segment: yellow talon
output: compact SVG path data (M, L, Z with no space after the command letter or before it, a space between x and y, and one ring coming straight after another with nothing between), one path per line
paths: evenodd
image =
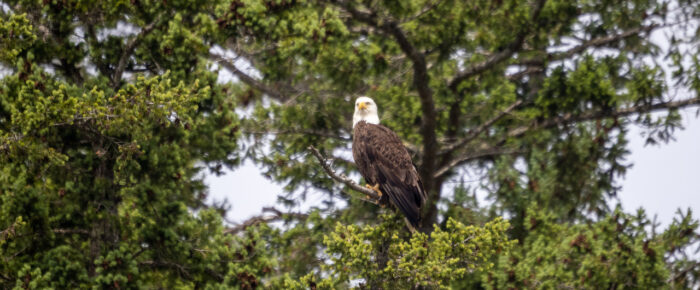
M372 186L368 184L367 184L364 186L375 191L379 197L382 197L382 193L379 188L379 184L377 183L376 185Z

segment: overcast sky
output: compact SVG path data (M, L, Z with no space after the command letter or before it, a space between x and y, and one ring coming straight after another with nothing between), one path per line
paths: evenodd
M700 119L695 118L696 108L682 110L684 130L678 131L674 134L676 141L654 146L644 146L644 139L641 135L642 130L633 126L628 136L630 140L629 148L631 152L628 159L634 165L620 182L623 187L619 197L626 212L633 212L640 207L646 208L649 218L658 215L658 219L664 227L671 222L678 208L690 208L696 213L700 213L700 176L699 172L700 162ZM278 194L282 192L281 186L262 176L259 169L251 163L247 163L242 166L221 176L207 176L206 181L210 188L210 197L219 200L226 198L230 201L235 201L228 215L228 219L235 222L240 222L254 215L260 214L262 207L274 205ZM308 200L314 200L313 196Z
M683 123L686 129L675 133L676 140L669 143L655 146L644 146L644 139L640 137L641 130L635 128L630 133L630 144L631 153L629 159L634 165L628 172L622 182L623 188L620 197L624 209L629 212L640 207L645 208L650 216L657 214L660 222L665 225L671 222L678 208L690 208L697 219L700 209L700 119L696 118L697 107L681 111L684 118Z

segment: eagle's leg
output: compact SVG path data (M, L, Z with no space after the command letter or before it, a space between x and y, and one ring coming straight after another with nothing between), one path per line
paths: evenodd
M379 188L379 183L375 184L377 185L372 186L368 184L367 184L364 186L375 191L380 198L381 198L383 194Z

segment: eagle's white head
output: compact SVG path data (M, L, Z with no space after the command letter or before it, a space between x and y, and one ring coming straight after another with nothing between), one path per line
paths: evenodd
M379 124L378 110L375 102L370 98L365 96L361 96L356 99L355 105L355 109L353 117L353 128L360 121L364 121L371 124Z

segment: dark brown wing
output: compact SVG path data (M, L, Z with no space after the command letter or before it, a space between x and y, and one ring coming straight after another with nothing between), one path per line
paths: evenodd
M406 217L413 226L418 227L420 220L420 210L427 197L417 171L411 160L410 154L406 150L398 136L392 131L384 126L371 124L362 121L355 125L353 140L353 156L360 172L368 183L373 185L379 183L381 191L388 196L391 201Z

